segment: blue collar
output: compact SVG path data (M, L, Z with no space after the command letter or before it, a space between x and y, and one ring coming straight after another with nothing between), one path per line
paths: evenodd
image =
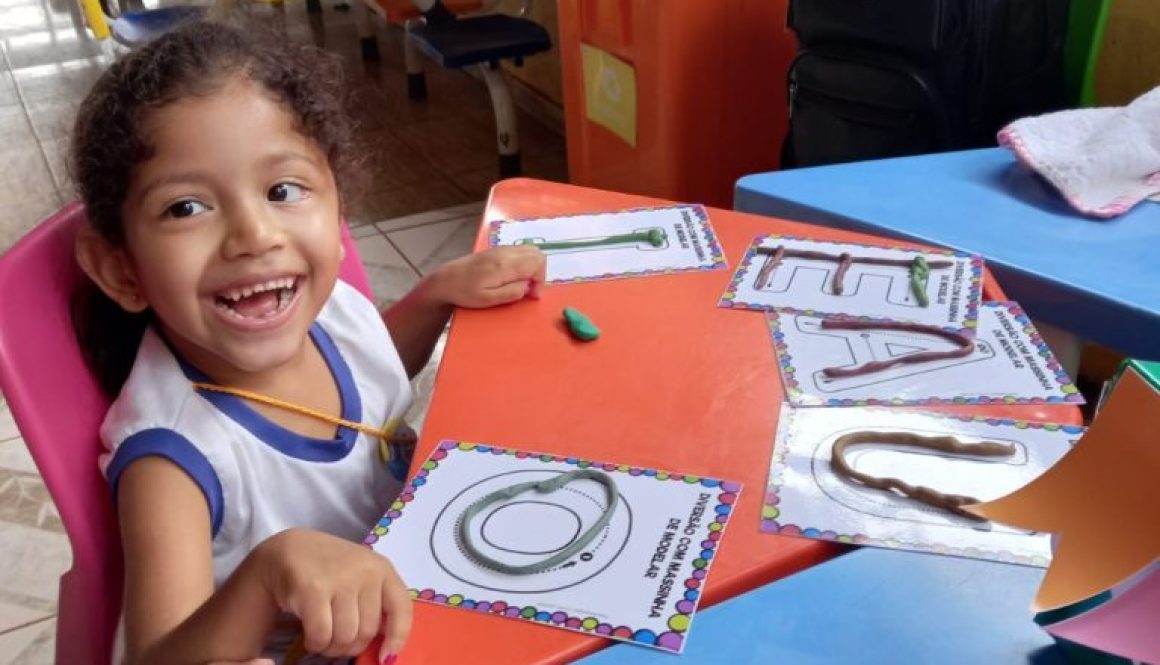
M338 426L336 438L326 439L311 438L292 431L270 420L255 410L243 399L233 395L200 389L199 394L224 414L246 429L264 443L288 456L311 462L334 462L345 458L352 449L359 432L346 426ZM361 400L350 369L336 345L317 321L309 330L310 337L322 355L339 390L342 418L355 423L362 421ZM212 379L175 354L181 369L191 382L214 383Z

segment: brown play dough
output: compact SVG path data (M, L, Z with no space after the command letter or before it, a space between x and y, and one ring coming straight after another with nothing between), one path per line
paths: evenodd
M833 285L833 292L840 296L844 290L843 278L852 263L863 263L871 265L910 267L913 260L903 259L893 259L874 257L857 257L844 252L839 255L809 250L788 250L780 245L774 248L759 246L755 248L755 253L770 256L762 267L756 279L755 288L760 289L765 287L773 271L785 257L830 261L839 263L838 269L834 276ZM926 262L930 270L951 267L954 262L947 260L936 260Z
M892 330L923 333L943 338L956 344L957 348L946 351L928 351L909 354L886 360L869 362L853 367L833 367L822 369L823 374L829 378L841 378L859 376L887 369L900 364L909 364L953 358L964 357L971 354L975 348L973 340L959 333L944 330L935 326L914 323L896 322L879 322L837 319L822 319L821 328L831 330Z
M964 505L979 503L977 498L962 495L946 494L925 486L913 486L897 478L880 478L856 471L847 464L844 453L848 446L865 443L888 444L941 451L956 455L974 455L990 457L1006 457L1016 452L1013 445L995 441L965 442L951 436L925 436L909 432L858 431L841 436L833 442L830 465L835 474L856 484L873 489L899 494L947 512L977 521L986 521L985 519L962 509Z

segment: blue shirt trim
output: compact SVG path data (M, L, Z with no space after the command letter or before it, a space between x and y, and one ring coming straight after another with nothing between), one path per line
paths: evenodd
M106 475L116 503L120 475L133 462L148 456L159 456L167 459L183 470L198 486L205 496L211 517L212 533L215 537L221 526L224 508L223 492L219 477L208 460L197 448L178 432L168 429L154 428L140 431L126 438L117 448L106 470Z
M334 462L344 459L353 448L358 434L357 430L344 426L338 426L335 438L323 439L308 437L285 428L257 412L242 398L225 393L202 390L198 393L224 414L249 431L262 442L288 456L310 462ZM310 327L310 337L322 355L339 390L341 418L353 422L362 422L361 399L350 368L328 333L316 322ZM182 370L192 382L214 383L212 379L178 357Z

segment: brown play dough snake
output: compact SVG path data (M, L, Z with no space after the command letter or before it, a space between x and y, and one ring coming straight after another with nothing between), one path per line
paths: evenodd
M769 256L759 273L755 282L755 288L760 289L765 287L774 270L784 258L799 258L813 260L833 261L839 264L834 276L832 285L833 293L841 296L844 292L844 277L853 262L873 265L911 267L913 260L853 256L846 252L836 255L824 252L809 250L787 250L783 245L772 248L758 245L755 249L755 253ZM951 267L954 262L947 260L934 260L926 262L930 270Z
M881 322L835 319L822 319L821 329L862 330L891 330L922 333L943 338L956 344L957 348L946 351L926 351L899 356L888 360L872 361L853 367L835 367L823 368L822 373L829 378L842 378L858 376L884 370L899 364L909 364L969 356L974 350L974 341L962 334L944 330L935 326L901 322Z
M897 478L881 478L862 473L851 468L845 458L845 451L848 446L867 443L888 444L941 451L956 455L975 455L989 457L1006 457L1016 452L1013 445L995 441L964 442L952 436L924 436L909 432L897 432L860 431L841 436L833 443L830 463L832 471L837 475L859 485L874 489L900 494L938 509L976 521L987 521L982 517L961 509L965 505L979 503L977 498L962 495L946 494L925 486L913 486Z

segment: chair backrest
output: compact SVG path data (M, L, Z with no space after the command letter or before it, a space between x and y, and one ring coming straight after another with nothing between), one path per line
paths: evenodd
M97 431L109 405L84 362L74 336L69 307L70 296L83 277L72 258L75 234L85 219L81 203L71 203L40 224L0 258L0 388L60 514L72 548L73 566L61 579L59 595L56 662L83 665L108 663L115 628L120 616L123 578L120 538L109 491L96 462L101 448ZM369 296L371 292L358 252L344 224L342 238L347 251L340 277Z

